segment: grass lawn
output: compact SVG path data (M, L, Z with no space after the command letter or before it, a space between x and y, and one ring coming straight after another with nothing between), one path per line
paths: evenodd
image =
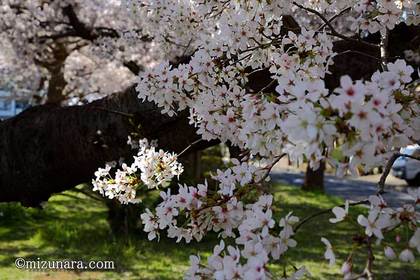
M200 251L202 257L208 255L216 241L215 235L211 236L203 242L178 246L171 240L162 239L159 243L147 241L144 234L140 232L127 238L115 239L111 234L106 219L107 212L104 204L77 193L78 199L60 195L53 196L42 210L24 208L14 203L0 204L0 280L93 279L180 279L187 268L189 255ZM356 226L348 222L335 226L329 223L324 216L304 225L296 237L298 247L290 251L282 261L270 267L278 275L282 275L284 264L293 259L296 266L305 265L313 275L310 279L340 279L339 266L331 268L323 258L324 246L320 241L321 236L327 237L333 245L342 249L336 251L341 263L349 249L351 237L347 232ZM296 216L303 217L323 209L329 208L342 202L340 199L318 193L303 192L295 187L276 185L274 189L275 195L275 207L281 217L293 209ZM45 271L28 271L16 269L14 263L16 257L34 260L38 258L45 260L115 260L116 270L103 272ZM385 261L382 254L377 254L374 269L379 279L420 279L420 261L410 265ZM354 258L355 266L361 269L365 261L359 258L360 251L355 251ZM360 207L351 212L355 216L364 209Z

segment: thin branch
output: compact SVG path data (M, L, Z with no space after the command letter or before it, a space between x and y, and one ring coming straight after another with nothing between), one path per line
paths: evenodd
M193 147L193 146L202 141L201 137L200 139L197 140L193 142L178 154L178 158L179 157Z
M196 213L197 213L215 206L219 206L222 205L227 202L234 197L238 198L242 195L246 194L246 186L243 188L239 188L235 190L233 195L222 196L221 199L216 202L212 204L204 205L201 208L197 209ZM263 177L258 181L256 181L252 180L252 181L248 186L259 184L263 182L268 176L270 172L273 167L280 159L286 155L287 154L282 154L282 155L275 157L274 161L269 165L263 169L261 170L267 170Z
M190 39L187 46L185 48L181 56L182 57L184 57L188 49L191 45L193 39L191 37Z
M295 226L294 231L296 233L302 225L303 225L312 219L319 216L326 214L331 213L331 212L333 208L328 208L330 209L326 209L308 216L305 218ZM369 200L360 200L362 201L358 201L349 203L349 206L355 206L365 204L369 202ZM345 204L341 204L343 205L339 205L338 207L345 207Z
M375 44L374 44L364 41L348 37L336 31L336 29L335 29L327 18L319 12L311 8L306 7L298 3L294 2L293 1L293 5L294 5L311 13L316 15L328 26L331 31L332 32L327 34L343 39L347 41L364 44L365 45L371 47L379 47Z
M411 155L403 154L399 154L400 157L404 157L420 161L420 157Z
M188 48L190 46L188 45L184 45L177 43L172 40L167 36L164 36L163 39L167 42L176 46L184 48Z
M102 201L101 197L94 195L96 194L88 193L90 192L86 190L82 188L83 189L76 188L69 190L72 192L80 193L94 200L102 202L103 200Z
M82 22L81 22L76 13L71 5L70 5L63 7L63 13L68 19L70 24L78 34L81 38L83 38L87 40L93 40L95 39L90 29L86 27L86 25Z
M127 61L123 62L123 66L125 66L129 71L135 75L137 75L141 72L143 68L140 66L135 62L131 60L129 61Z
M272 86L278 81L274 79L269 82L271 83L269 83L264 87L255 94L258 95L262 93Z
M367 241L368 256L365 269L365 273L368 279L368 280L372 280L374 279L373 270L372 272L373 263L374 259L375 259L372 248L372 241L370 236L369 238L368 236Z
M80 37L91 42L99 37L119 38L120 36L117 30L108 27L104 27L100 26L101 27L90 28L83 22L80 19L76 13L72 5L68 5L63 8L63 14L69 19L69 25L74 29L62 34L58 34L54 35L55 39L62 37L75 36Z
M352 53L361 55L378 61L381 62L381 59L377 57L370 55L369 54L354 50L347 50L342 52L341 52L335 55L336 56L343 55L348 53Z
M367 275L365 271L363 273L355 275L356 276L351 276L353 277L348 280L354 280L365 279L362 277L365 277Z
M384 194L385 182L388 176L395 161L399 158L401 154L399 153L394 153L388 161L378 183L378 194Z
M42 36L39 37L40 42L42 42L48 39L55 40L68 37L78 37L78 33L76 31L72 30L67 30L67 31L60 33L53 34Z
M266 171L266 172L262 178L261 178L259 182L255 182L257 183L260 183L264 181L269 175L269 174L274 166L276 164L285 156L288 154L284 153L274 158L274 160L271 164L264 168Z
M378 194L380 194L384 193L385 183L386 180L390 172L395 161L400 157L404 157L409 158L420 161L420 157L415 156L406 154L404 154L397 152L398 153L394 153L388 161L385 167L385 169L380 178L378 185L379 191L378 189Z
M384 71L387 71L387 65L389 58L388 46L389 42L389 32L387 28L384 34L381 34L380 50L381 56L381 64Z
M116 114L131 118L132 118L136 115L132 114L123 112L114 110L107 109L107 108L100 107L94 106L96 107L92 107L92 108L103 111Z
M94 28L94 32L95 31L102 36L107 37L115 38L119 38L120 37L119 33L115 29L106 27L98 27Z
M347 7L347 8L343 10L329 19L328 21L330 24L339 17L344 14L351 10L351 7ZM327 26L327 23L325 23L318 29L321 30Z

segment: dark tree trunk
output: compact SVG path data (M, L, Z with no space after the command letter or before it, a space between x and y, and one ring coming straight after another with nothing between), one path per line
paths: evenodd
M67 83L64 77L64 69L66 60L71 52L67 48L66 43L58 40L53 44L51 44L49 52L42 54L46 57L42 60L35 59L35 63L40 66L46 69L49 73L48 88L47 93L46 104L59 105L65 99L64 92Z
M64 76L64 60L62 63L58 64L54 67L51 68L50 72L51 76L49 80L49 84L47 94L47 98L46 103L49 104L55 104L59 105L65 98L63 93L67 83L66 82Z
M320 164L319 168L316 170L314 170L308 166L305 175L304 181L302 187L303 190L310 191L323 191L324 189L324 181L325 163L323 160Z
M124 205L120 204L117 200L110 200L106 199L105 202L108 209L108 222L113 235L117 236L121 236L128 237L131 233L136 232L140 233L144 232L140 230L141 226L139 220L139 216L142 211L143 205L139 204L133 205L134 204Z
M190 169L191 173L191 180L192 178L194 182L199 182L201 179L202 175L201 156L201 152L199 151L197 151L193 153L190 153L187 159L187 163L189 163L185 166Z
M108 161L117 160L122 156L128 158L132 155L127 143L127 136L134 131L137 131L133 123L140 126L140 136L150 139L158 139L160 146L171 151L180 152L192 142L198 138L194 129L189 124L185 113L180 113L177 117L171 118L161 114L159 109L150 103L141 103L132 87L123 93L110 96L84 106L62 107L47 105L30 108L14 118L0 122L0 202L11 201L19 201L28 206L36 206L49 198L53 194L73 187L81 183L90 182L96 169ZM193 147L190 151L207 147L209 143L203 141Z

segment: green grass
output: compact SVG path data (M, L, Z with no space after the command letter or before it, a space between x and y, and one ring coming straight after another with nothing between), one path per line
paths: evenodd
M208 255L216 240L214 234L203 242L197 243L177 245L174 241L163 239L159 242L148 242L142 232L118 239L112 236L106 220L107 210L103 204L78 193L79 200L61 195L53 196L43 209L27 209L13 203L0 204L0 280L93 279L180 279L187 268L189 255L200 253L202 257ZM323 260L324 246L320 241L321 236L327 237L335 247L340 261L344 259L351 243L351 237L349 233L355 226L349 222L335 226L328 223L329 214L303 225L296 238L299 247L290 251L282 261L270 267L276 274L280 275L286 262L293 260L296 266L305 265L312 273L312 279L340 279L339 266L332 268L328 267L327 262ZM333 206L342 202L340 199L317 193L306 193L294 187L275 185L275 210L282 216L293 210L296 215L302 217ZM65 259L78 260L115 260L116 270L103 272L45 271L28 271L15 269L14 263L15 257L22 257L26 259L59 260ZM420 271L419 262L407 266L397 262L388 262L378 253L374 269L380 275L377 279L419 279ZM361 269L365 261L359 258L360 251L356 251L354 257L356 267ZM359 207L352 212L355 216L364 209Z

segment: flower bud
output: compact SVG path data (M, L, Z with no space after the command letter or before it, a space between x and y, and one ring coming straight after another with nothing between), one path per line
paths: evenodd
M411 250L410 249L406 249L402 251L399 256L399 259L404 262L414 262L415 260L415 258Z
M394 260L396 257L396 255L394 251L391 247L387 246L384 249L384 253L386 258L389 260Z
M344 262L341 268L341 271L343 275L347 275L347 274L351 273L352 269L352 264L351 260Z

